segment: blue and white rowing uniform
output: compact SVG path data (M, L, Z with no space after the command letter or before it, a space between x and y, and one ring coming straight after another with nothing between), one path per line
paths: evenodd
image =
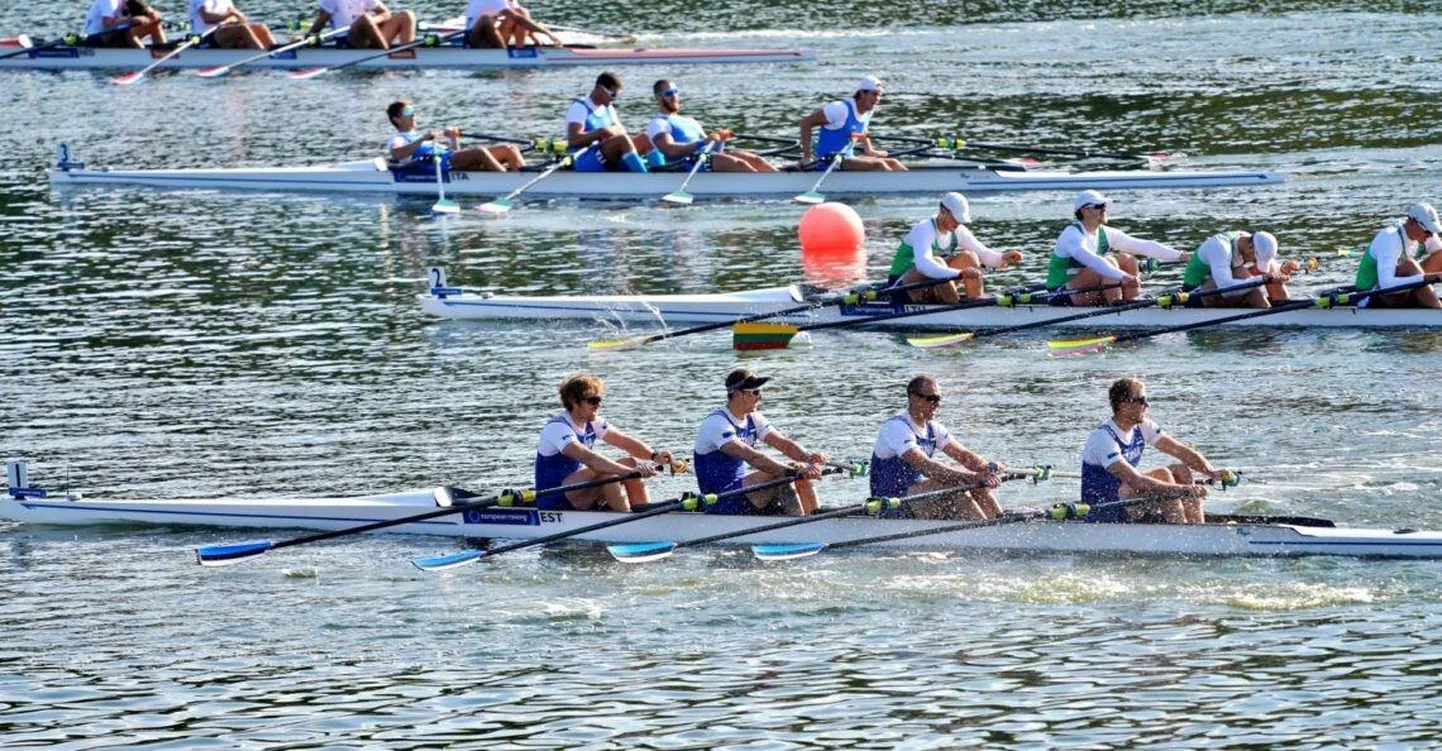
M202 10L214 15L228 14L234 10L231 0L189 0L188 7L192 34L203 35L210 31L216 24L208 23L201 14ZM213 46L213 38L206 38L200 46Z
M657 113L647 125L646 134L655 148L646 155L647 163L654 167L662 167L668 164L679 164L688 169L694 166L701 150L708 144L703 126L697 120L678 114ZM671 163L656 145L659 137L664 134L670 135L673 143L679 145L693 145L693 151ZM702 165L699 171L710 171L709 161ZM720 142L713 148L713 152L721 150Z
M319 8L330 16L330 30L349 30L356 20L372 11L379 10L380 4L378 0L319 0ZM348 33L343 33L330 39L337 47L347 47Z
M885 421L881 426L870 463L870 492L873 497L899 497L907 495L908 489L925 477L902 458L913 449L918 449L928 458L932 458L938 450L944 450L953 440L945 427L935 421L928 421L924 427L918 426L907 412L903 411ZM912 515L906 507L885 512L884 516L907 519Z
M101 43L102 37L112 31L118 31L117 27L105 28L104 18L118 18L128 15L124 7L123 0L94 0L87 12L84 30L86 37L86 43L91 45Z
M567 413L563 412L552 418L544 427L540 436L535 463L534 489L538 492L536 507L543 510L574 510L572 504L561 494L539 495L539 491L564 485L567 477L583 467L582 463L561 453L569 444L576 442L588 449L594 449L595 442L605 436L609 429L608 423L603 419L597 419L589 422L578 432Z
M854 155L855 145L851 138L853 134L866 132L875 109L862 116L857 112L854 99L846 99L828 103L821 109L828 120L818 133L814 149L816 169L826 170L833 156L838 153L843 153L847 158Z
M702 422L693 449L693 465L700 492L704 494L731 492L742 488L749 466L742 460L727 456L720 447L736 440L754 449L773 429L768 420L759 412L752 412L743 420L738 419L724 407L711 412ZM729 498L725 498L706 508L706 513L737 515L757 514L756 509L742 493Z
M1087 439L1082 454L1081 502L1089 504L1094 508L1084 521L1114 523L1128 521L1126 509L1120 506L1096 511L1097 504L1112 503L1120 500L1120 483L1107 469L1123 459L1135 468L1140 467L1146 446L1155 446L1166 434L1154 421L1147 420L1124 434L1114 420L1110 420L1097 428Z
M441 166L443 173L448 173L451 169L452 153L449 149L435 141L424 143L415 150L409 158L398 162L391 158L392 149L406 146L421 139L423 135L422 131L412 130L394 134L386 143L386 159L391 170L399 174L414 175L433 178L435 173L434 158L438 153L441 158Z
M566 114L566 125L581 123L583 132L590 132L619 123L619 118L613 105L600 106L588 97L575 99ZM594 172L617 171L624 169L623 165L611 162L604 158L599 144L595 144L575 160L573 169L578 172ZM573 150L573 155L581 150Z
M469 0L465 14L465 27L468 32L474 28L476 22L480 17L485 16L498 20L501 13L511 9L513 3L509 0Z

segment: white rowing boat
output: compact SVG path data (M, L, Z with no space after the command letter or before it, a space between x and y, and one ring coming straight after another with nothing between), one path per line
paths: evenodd
M1283 181L1274 173L1247 171L1179 171L1145 170L1068 173L947 162L918 164L907 172L835 172L826 180L827 195L933 194L952 190L970 194L1017 191L1097 189L1101 190L1259 186ZM61 158L48 174L53 187L127 185L172 189L190 189L357 193L436 196L435 174L409 174L392 171L382 158L321 166L187 169L120 169L90 168L69 158L68 146L61 145ZM687 172L623 173L584 173L560 171L526 190L533 197L656 198L679 189L687 177ZM810 190L819 173L800 171L784 171L772 173L697 173L686 190L697 197L792 196ZM534 172L507 173L450 171L443 176L447 195L492 197L508 194L536 176Z
M1118 553L1152 555L1254 556L1326 555L1404 558L1442 558L1442 532L1335 527L1326 521L1281 518L1208 516L1211 523L1200 525L1100 524L1035 520L886 541L877 547L920 549ZM114 525L146 525L278 529L341 530L371 522L402 518L436 508L435 492L428 490L358 498L171 500L92 500L75 497L34 497L28 488L17 495L0 500L0 517L30 524L67 526ZM385 530L390 533L472 538L533 539L619 518L611 512L539 511L532 508L491 508L467 510ZM692 540L776 522L775 518L724 516L677 512L581 534L574 539L614 543ZM839 543L887 534L918 533L951 525L956 522L842 517L786 529L733 538L726 544Z
M418 297L422 310L429 315L454 319L567 319L598 320L619 325L649 324L656 327L726 321L743 316L791 308L815 298L821 291L796 285L727 293L660 295L584 295L520 296L471 292L444 286L444 276L432 269L433 287ZM1228 327L1369 328L1442 328L1442 309L1368 309L1345 305L1328 308L1309 308L1220 324ZM896 330L939 329L996 329L1074 316L1090 309L1041 305L1018 305L1011 307L985 307L937 312L875 322L868 326ZM1089 329L1110 328L1160 328L1217 320L1246 311L1233 308L1162 308L1150 307L1058 323L1059 328ZM824 307L802 314L779 316L770 321L800 325L859 319L904 311L919 311L939 306L871 302Z
M815 59L812 52L804 49L596 48L582 46L475 49L454 45L408 49L351 66L355 70L480 69L586 66L769 63L803 62ZM148 66L172 51L173 47L137 49L101 48L64 45L43 48L41 43L24 53L0 61L0 69L63 70L137 70ZM374 54L375 50L322 47L302 47L248 63L242 69L297 69L338 66ZM257 54L255 50L201 48L184 51L161 64L157 70L205 68L230 65ZM13 38L0 43L0 55L20 51L20 45Z

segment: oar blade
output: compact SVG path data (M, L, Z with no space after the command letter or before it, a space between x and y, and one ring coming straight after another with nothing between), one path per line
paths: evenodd
M513 205L511 200L504 198L500 198L484 203L476 207L481 213L493 216L500 216L505 214L510 211Z
M431 210L432 214L437 214L452 215L460 213L461 207L455 201L448 199L444 199L438 201L432 205Z
M607 546L608 552L618 561L628 563L640 563L669 558L678 545L674 542L661 541L659 542L650 542L615 544Z
M411 562L419 569L428 572L434 572L457 568L469 565L481 559L485 555L485 551L465 551L457 553L430 558L416 559Z
M211 78L221 76L230 71L230 66L213 66L211 67L203 68L192 71L193 75L204 78Z
M758 560L769 561L780 561L797 559L812 556L822 551L827 547L826 543L786 543L784 544L775 544L753 545L751 549L754 555Z
M318 76L326 72L327 68L323 67L312 68L294 71L288 74L289 78L295 80L307 80Z
M798 327L793 325L755 322L733 324L733 349L749 351L786 348L799 331Z
M694 202L694 196L684 191L678 191L664 195L661 200L664 202L677 205L692 205Z
M1082 355L1092 352L1101 352L1110 344L1116 341L1115 335L1097 338L1073 340L1049 340L1046 344L1049 356L1058 357Z
M909 337L906 340L910 346L926 349L954 347L973 339L975 335L971 332L953 334Z
M195 549L197 561L200 565L213 567L231 565L253 556L259 555L271 549L274 545L273 541L265 540L234 544L199 547Z
M652 339L650 336L636 336L622 339L598 340L590 341L587 345L589 349L608 350L623 350L634 349L643 345Z
M135 84L144 79L144 73L138 71L114 77L109 81L113 84L123 86Z
M805 205L818 205L825 202L825 195L817 191L813 190L796 196L793 199L794 202Z

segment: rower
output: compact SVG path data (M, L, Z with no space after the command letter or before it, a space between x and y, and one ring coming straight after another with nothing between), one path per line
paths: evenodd
M392 44L406 44L414 41L416 25L415 17L412 11L406 9L392 14L381 0L320 0L318 13L306 35L315 37L328 23L331 29L347 29L345 33L333 38L337 46L361 49L389 49Z
M167 41L160 14L142 0L93 0L86 17L84 46L110 48L144 48L142 39L148 37L152 46L164 45Z
M470 0L466 12L467 45L474 48L499 48L524 46L528 36L532 45L540 45L539 35L548 37L552 46L561 46L561 42L546 26L535 21L528 10L513 0Z
M693 167L697 158L704 160L699 171L736 172L774 172L779 171L763 157L751 152L737 149L725 150L725 141L733 136L732 130L724 129L708 135L704 128L697 120L680 114L681 101L679 89L668 79L660 79L653 84L653 94L659 109L645 130L653 149L645 157L651 167L660 167L669 164L680 164L687 169ZM703 155L699 152L709 147L712 153Z
M550 419L541 432L535 463L535 489L538 493L536 508L544 510L606 510L629 513L633 506L649 503L649 496L644 480L657 472L651 463L672 464L672 454L665 450L652 450L647 444L609 425L599 414L604 398L604 385L600 378L581 372L567 378L559 387L560 400L564 411ZM607 476L624 475L637 471L642 477L559 494L539 495L540 491L560 486L587 482ZM627 453L627 459L611 460L593 450L598 439Z
M949 192L942 196L939 208L934 216L913 226L896 251L889 271L888 286L912 284L930 279L944 279L961 280L967 298L977 299L985 296L982 266L1000 269L1023 260L1020 250L1000 252L991 249L979 241L966 225L972 221L967 200L958 192ZM951 304L959 302L961 293L955 281L909 290L906 295L914 303L937 302Z
M702 494L720 494L792 476L795 482L721 499L707 508L705 513L739 515L775 514L802 515L812 513L818 506L813 482L821 478L821 468L827 461L826 455L809 451L771 426L768 420L757 410L762 400L762 388L771 378L758 376L745 369L735 369L725 379L727 398L725 407L713 411L702 421L694 448L694 469ZM789 464L779 462L756 449L757 442L764 442L793 461ZM747 474L747 466L756 470Z
M525 164L524 158L517 147L509 144L459 149L460 127L450 127L422 132L416 130L415 110L411 102L403 100L390 103L386 114L398 132L387 141L387 155L390 168L395 171L429 177L434 175L433 159L439 154L443 171L519 171ZM445 146L439 143L444 138Z
M931 492L958 486L984 486L970 491L958 491L956 495L908 504L885 515L900 518L954 518L985 519L999 517L1001 510L992 492L999 484L1000 465L993 464L952 438L947 430L933 419L944 397L934 376L922 374L912 378L906 387L907 408L882 423L870 463L870 489L873 497L899 497ZM962 467L953 467L932 458L938 449Z
M216 48L265 50L275 46L275 41L265 23L250 23L245 13L236 9L231 0L189 0L189 10L192 33L203 36L214 27L219 26L209 37L205 44Z
M1169 523L1204 523L1202 501L1207 495L1206 488L1195 484L1193 471L1219 480L1229 473L1215 469L1201 453L1171 437L1146 415L1149 405L1145 384L1138 378L1122 378L1112 384L1108 392L1113 418L1097 428L1087 439L1082 454L1081 501L1094 507L1085 520L1093 522L1139 522L1158 518ZM1147 445L1181 461L1175 464L1143 473L1138 469ZM1157 495L1159 500L1123 507L1095 509L1098 504L1112 503L1143 495Z
M1285 301L1290 297L1285 285L1301 265L1293 260L1276 263L1278 244L1275 236L1268 232L1229 231L1216 234L1204 240L1191 255L1183 275L1183 291L1190 292L1232 287L1254 277L1267 277L1266 285L1228 293L1193 297L1189 303L1209 307L1236 307L1269 308L1272 301Z
M845 155L837 169L857 171L906 171L905 166L882 150L875 149L866 133L869 123L882 95L882 82L874 76L866 76L858 83L851 99L830 102L800 121L801 168L805 168L812 163L813 147L811 136L813 128L821 127L814 149L816 170L827 170L833 158L838 153ZM863 148L863 155L855 155L855 141L853 136L860 136Z
M622 90L622 83L618 74L607 71L598 76L592 91L587 97L574 100L566 114L566 136L568 145L573 154L582 149L586 149L575 161L573 169L578 172L596 172L613 171L648 172L648 168L638 152L637 147L621 123L613 105ZM587 148L593 144L600 144L595 148Z
M1435 209L1428 203L1418 203L1410 207L1404 219L1378 232L1362 257L1355 278L1356 290L1363 291L1422 282L1433 284L1442 279L1442 238L1442 224ZM1430 286L1422 286L1415 289L1371 296L1359 302L1359 307L1392 308L1442 308L1436 290ZM1414 252L1427 255L1419 261L1412 257Z
M1137 254L1168 261L1187 262L1190 254L1153 241L1132 237L1106 224L1110 199L1096 190L1083 190L1074 199L1074 220L1063 229L1057 240L1050 260L1046 285L1049 292L1098 286L1119 282L1121 286L1100 291L1052 296L1052 304L1086 306L1134 299L1139 296L1141 282Z

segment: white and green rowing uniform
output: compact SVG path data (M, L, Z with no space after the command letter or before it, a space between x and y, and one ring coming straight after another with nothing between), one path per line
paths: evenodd
M1419 259L1429 252L1442 249L1442 241L1435 236L1429 237L1425 245L1406 237L1405 222L1399 222L1380 230L1366 249L1359 263L1355 278L1355 289L1363 291L1424 282L1425 275L1397 276L1398 265L1415 251ZM1364 298L1358 305L1364 308L1370 298Z
M991 249L979 241L965 225L959 225L956 230L946 233L941 232L936 225L936 218L932 217L916 224L907 234L895 253L888 274L889 282L893 284L913 268L929 279L954 279L960 276L960 271L947 265L946 261L962 249L976 253L981 264L995 268L1002 263L1004 254Z
M1047 288L1051 291L1059 290L1084 268L1091 270L1104 279L1111 281L1119 281L1126 277L1126 273L1106 261L1104 257L1114 251L1123 251L1167 261L1177 261L1183 256L1180 251L1157 242L1132 237L1117 229L1104 225L1099 226L1096 234L1088 233L1080 221L1074 220L1063 229L1056 242L1048 265Z
M1198 288L1211 279L1217 288L1234 286L1237 282L1232 273L1232 269L1245 264L1237 245L1244 233L1240 231L1227 231L1209 237L1201 243L1193 253L1185 269L1183 277L1183 290L1189 292Z

